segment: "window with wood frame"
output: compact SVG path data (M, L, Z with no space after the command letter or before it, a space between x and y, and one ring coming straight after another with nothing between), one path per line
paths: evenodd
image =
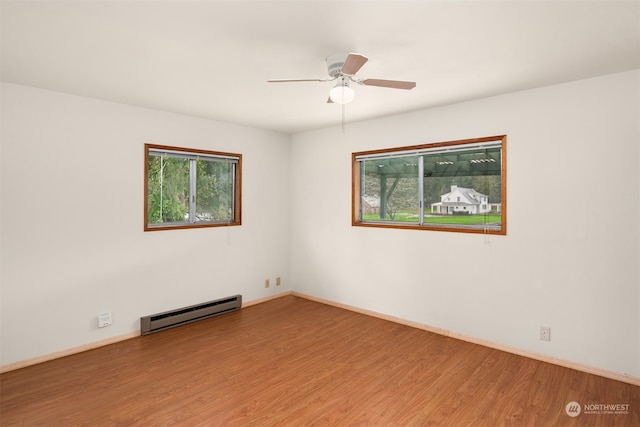
M353 181L352 186L352 225L359 226L462 232L506 235L506 135L496 136L358 152L352 154Z
M241 177L242 155L238 154L149 144L145 144L145 172L144 231L173 229L241 225Z

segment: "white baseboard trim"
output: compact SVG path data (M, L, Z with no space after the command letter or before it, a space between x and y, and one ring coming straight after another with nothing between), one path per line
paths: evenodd
M291 294L298 297L352 311L362 314L420 329L453 338L495 349L568 368L639 386L640 386L640 378L603 369L580 363L530 351L520 349L489 341L468 336L443 329L391 316L345 304L339 303L305 294L294 291Z

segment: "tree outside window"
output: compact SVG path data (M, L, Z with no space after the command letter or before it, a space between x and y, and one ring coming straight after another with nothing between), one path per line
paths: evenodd
M236 154L145 144L145 231L180 228L188 228L212 226L240 225L240 183L241 155Z

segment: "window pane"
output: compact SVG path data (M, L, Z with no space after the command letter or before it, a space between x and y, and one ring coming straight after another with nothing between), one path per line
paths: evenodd
M241 225L241 188L242 154L237 154L150 144L145 144L145 231L189 228L231 226Z
M498 136L377 150L367 152L353 153L353 225L423 229L447 231L462 231L476 233L506 234L506 164L505 160L506 136Z
M235 164L228 161L203 160L201 159L196 162L197 166L196 185L196 206L195 221L229 222L234 218L233 211L234 168Z
M419 207L418 156L405 156L391 158L366 160L362 162L361 204L363 221L383 221L419 223Z
M424 221L425 225L435 225L499 230L501 225L501 207L502 203L500 165L501 167L501 153L500 148L464 150L448 154L425 155L424 161L425 169L424 187L425 213Z
M149 224L182 223L188 222L189 180L189 160L173 157L150 154L148 158L148 196L147 201L148 205L147 220Z

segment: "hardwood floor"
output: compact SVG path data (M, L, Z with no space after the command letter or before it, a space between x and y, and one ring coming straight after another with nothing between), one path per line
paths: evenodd
M229 314L6 373L0 376L1 395L0 418L1 426L166 426L372 425L391 426L566 426L640 426L640 387L476 345L289 295ZM576 417L568 416L564 407L572 401L585 405L629 404L627 414L582 413Z

